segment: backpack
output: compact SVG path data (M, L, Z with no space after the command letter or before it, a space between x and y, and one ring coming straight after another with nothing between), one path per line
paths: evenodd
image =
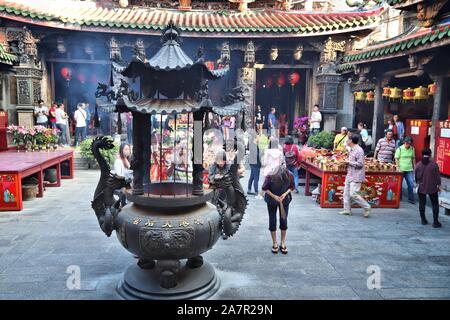
M286 166L291 167L296 166L297 164L297 155L294 151L294 145L291 145L291 149L285 153L285 156Z

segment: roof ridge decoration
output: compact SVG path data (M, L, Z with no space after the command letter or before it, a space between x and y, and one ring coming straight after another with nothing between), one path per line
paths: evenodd
M294 10L290 11L271 9L249 9L243 13L237 12L217 12L210 10L196 10L186 11L173 9L133 7L129 8L109 8L92 2L44 0L35 1L25 0L0 0L0 17L21 22L55 28L83 31L106 32L116 32L151 35L158 35L167 26L165 22L172 20L185 35L192 36L216 37L222 35L228 37L246 38L264 35L280 37L327 35L369 29L373 29L379 19L379 15L384 9L380 7L364 11L354 11L323 13L312 13ZM310 19L316 17L321 19Z
M350 7L357 7L360 9L362 9L372 2L373 3L376 5L378 5L382 4L383 0L346 0L346 4Z
M6 64L8 65L12 65L17 62L19 61L19 59L17 55L13 54L8 52L3 45L3 44L0 43L0 63Z
M344 70L350 69L349 64L358 64L378 60L386 59L393 56L408 54L411 51L421 51L436 47L442 46L450 43L450 22L447 22L432 28L421 28L412 33L409 31L394 39L372 45L363 50L347 54L344 58L343 63L339 69Z

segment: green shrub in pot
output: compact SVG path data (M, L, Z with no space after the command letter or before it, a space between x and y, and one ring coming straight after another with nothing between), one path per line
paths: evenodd
M309 137L309 138L307 143L309 147L319 148L332 149L335 136L335 134L331 132L326 131L322 131L317 134Z
M89 137L80 143L80 153L82 157L88 159L90 163L91 162L95 162L96 161L94 156L91 150L91 145L95 137ZM119 145L116 144L118 143L114 143L114 147L113 149L109 149L107 150L101 149L100 152L107 161L112 166L117 157L119 150ZM112 140L113 140L112 137L107 137Z

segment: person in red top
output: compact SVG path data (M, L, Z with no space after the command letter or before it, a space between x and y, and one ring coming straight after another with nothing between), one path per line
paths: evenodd
M298 174L298 170L300 163L299 158L300 160L300 154L297 145L294 144L292 136L286 136L285 139L285 143L283 147L283 153L285 157L286 166L287 168L292 174L294 178L295 192L295 193L299 193L298 188L299 178Z
M56 129L56 110L57 106L55 102L54 102L50 108L49 111L49 120L50 128L55 129Z

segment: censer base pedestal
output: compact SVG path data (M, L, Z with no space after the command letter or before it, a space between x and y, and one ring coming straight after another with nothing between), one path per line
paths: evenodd
M217 292L220 286L220 279L216 276L214 268L210 263L204 261L203 266L196 268L189 268L184 265L179 270L177 274L177 284L174 288L167 289L160 286L161 271L157 268L149 269L142 269L135 264L128 267L118 285L117 290L121 297L128 300L175 300L190 299L201 300L208 299Z

